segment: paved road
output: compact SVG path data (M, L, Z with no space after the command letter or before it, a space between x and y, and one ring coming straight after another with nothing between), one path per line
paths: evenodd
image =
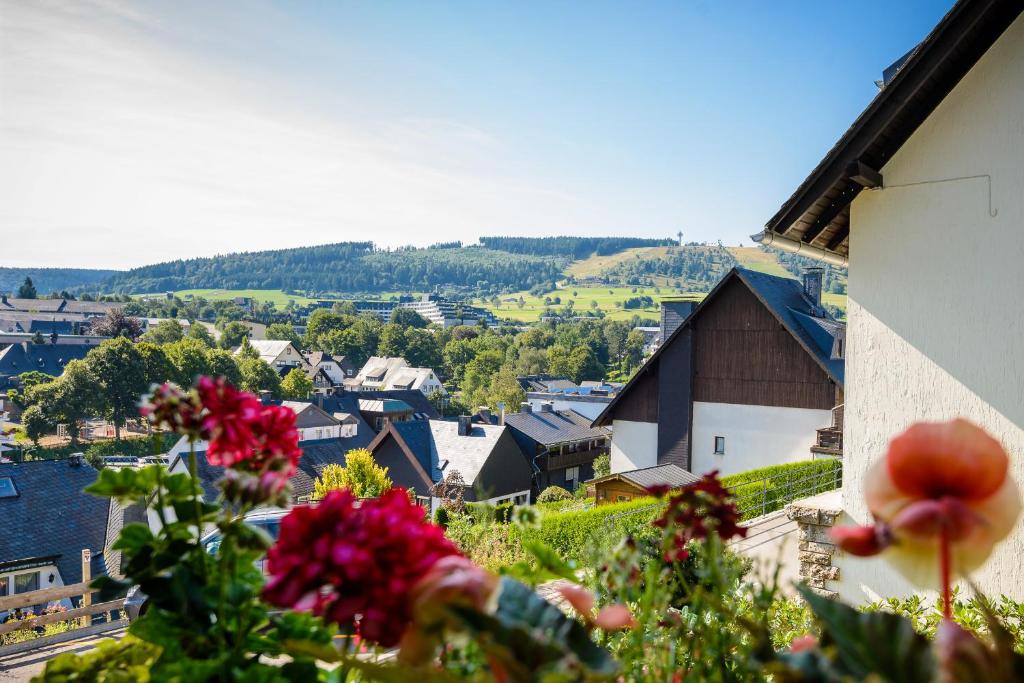
M747 538L736 540L729 545L731 549L752 559L754 563L753 571L754 575L769 578L776 565L781 564L778 580L780 588L788 595L794 594L793 583L799 579L798 541L797 524L786 517L784 510L755 520L748 527Z
M98 635L89 636L16 655L6 656L0 662L0 683L18 683L29 681L31 677L42 673L47 661L64 652L82 653L94 649L99 641L108 638L120 639L124 634L126 629L121 628Z

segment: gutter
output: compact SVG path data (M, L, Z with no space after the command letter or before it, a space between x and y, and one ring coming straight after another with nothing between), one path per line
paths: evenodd
M812 246L801 241L782 236L766 228L763 232L750 236L755 243L768 247L772 247L777 249L837 266L848 267L848 257L833 251L820 247Z

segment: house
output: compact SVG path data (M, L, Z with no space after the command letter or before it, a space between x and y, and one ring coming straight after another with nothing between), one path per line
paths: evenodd
M318 397L326 408L310 403L287 401L281 403L296 411L296 423L300 436L299 445L303 452L296 472L291 479L293 502L307 498L313 493L313 483L320 475L324 467L329 464L345 465L345 455L349 450L366 447L376 435L359 415L355 398L348 396ZM210 465L204 456L208 444L199 441L196 445L197 455L197 472L207 500L212 501L218 497L217 483L223 476L223 468ZM189 445L184 436L168 452L168 468L172 473L186 472L188 467ZM151 526L156 522L150 519Z
M23 463L0 463L0 550L0 596L10 595L82 582L82 549L91 550L90 571L93 577L105 573L104 546L108 523L108 500L83 492L97 477L97 472L79 456L61 460L30 461Z
M820 306L821 269L807 273L804 282L734 267L674 331L595 420L595 426L612 426L611 471L617 473L671 463L697 475L716 470L725 475L782 463L807 459L818 429L832 424L832 409L843 401L843 324L832 319Z
M529 501L531 486L531 471L509 429L498 425L474 425L467 415L454 422L440 420L392 422L374 439L369 448L378 464L386 468L394 484L415 490L417 497L426 505L428 497L431 513L440 503L440 499L430 495L431 488L456 470L465 482L464 500L493 503L512 502L523 505Z
M525 402L521 404L521 412L504 415L504 424L510 428L512 434L530 465L534 475L533 490L536 494L550 486L558 486L574 492L582 482L594 477L593 461L597 456L608 452L608 432L604 428L591 426L591 420L571 411L555 411L550 403L535 411L529 403Z
M69 361L84 359L91 347L79 345L35 344L26 341L20 344L12 344L0 350L0 390L5 391L11 388L17 388L17 376L22 373L36 371L55 377L60 376Z
M252 339L249 343L263 361L278 371L299 368L305 371L310 371L310 365L306 359L294 346L290 341L280 340ZM235 350L235 355L239 355L241 347Z
M352 386L358 386L355 390L360 391L364 389L371 390L381 390L385 388L387 376L396 369L409 366L403 357L380 357L374 356L369 358L354 378L355 382ZM346 382L346 387L350 386Z
M310 367L306 372L307 376L312 382L315 393L327 393L336 386L323 367ZM291 368L282 368L280 372L282 373L282 377L291 372Z
M387 375L383 388L384 391L397 390L417 390L427 396L436 393L443 395L448 393L432 369L426 368L400 367L395 369Z
M517 381L524 392L547 392L556 389L576 388L578 386L575 382L568 378L563 376L543 374L535 374L533 375L526 375L517 377Z
M356 369L347 356L334 356L322 351L317 351L306 354L306 359L311 368L321 369L335 386L341 386L344 380L355 376Z
M595 488L595 501L597 505L625 502L648 496L647 489L656 486L667 486L671 489L678 489L700 480L698 477L674 464L666 464L612 474L585 482Z
M767 224L757 241L848 267L847 373L851 387L843 415L844 476L841 495L816 502L839 513L840 523L869 523L862 487L866 470L885 453L888 440L916 421L964 417L984 427L1010 451L1012 477L1024 482L1024 342L1021 261L1024 256L1024 175L1024 4L1017 0L959 0L921 43L884 73L880 91ZM821 582L820 590L856 602L913 593L913 587L883 562L867 562L844 556L816 558L839 578ZM1024 530L1019 527L971 579L988 595L1024 599Z
M364 420L373 427L375 431L379 432L385 429L388 424L413 420L414 409L407 403L399 399L383 398L381 399L358 399L359 411Z
M436 392L446 394L444 387L431 368L410 368L405 359L400 357L375 357L370 357L356 376L343 381L344 388L349 391L402 390L416 389L426 396Z

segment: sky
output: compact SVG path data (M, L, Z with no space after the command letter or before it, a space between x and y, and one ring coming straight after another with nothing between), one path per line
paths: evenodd
M670 236L681 230L686 240L747 244L874 96L882 70L922 40L952 4L951 0L832 2L688 0L660 1L282 1L0 0L0 266L124 268L173 259L356 240L388 247L456 240L472 244L480 235Z

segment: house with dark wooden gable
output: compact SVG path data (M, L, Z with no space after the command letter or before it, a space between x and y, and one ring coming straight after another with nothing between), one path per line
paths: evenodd
M845 325L833 319L820 305L822 270L810 268L802 281L734 267L695 309L685 318L594 422L594 426L612 427L611 471L615 473L672 463L698 475L716 469L723 475L808 458L818 430L832 425L832 409L843 402L843 386Z
M395 485L414 490L418 500L432 511L441 503L430 495L431 488L457 470L465 483L464 500L496 504L506 502L521 504L529 503L531 488L531 471L510 430L502 425L474 424L469 416L461 416L458 421L426 420L390 422L368 447L378 465L388 468L388 474Z

